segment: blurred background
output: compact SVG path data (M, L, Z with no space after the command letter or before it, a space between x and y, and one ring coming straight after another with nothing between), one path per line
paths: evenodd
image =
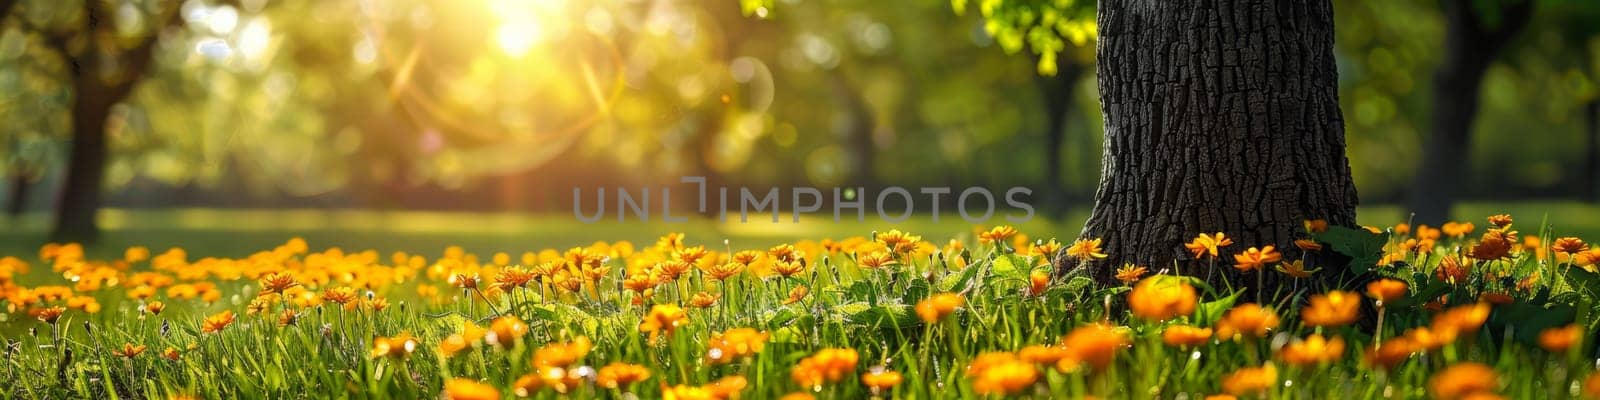
M691 239L824 237L867 234L884 223L850 224L577 224L572 215L571 188L674 186L681 176L705 176L716 186L1028 186L1043 217L1022 226L1036 236L1074 237L1089 209L1100 170L1101 128L1094 69L1093 1L939 0L875 1L821 0L0 0L0 200L5 208L0 250L28 249L51 238L98 238L106 249L131 244L205 246L220 254L244 253L298 235L322 244L394 249L462 244L489 248L575 245L603 239L645 240L668 231L691 231ZM1600 229L1600 104L1600 2L1547 0L1334 0L1341 93L1350 162L1364 207L1359 218L1372 225L1402 222L1413 208L1451 210L1461 219L1510 210L1523 218L1559 217L1561 227L1600 233ZM937 240L973 229L954 217L938 223L919 217L904 225ZM85 210L98 234L82 231Z

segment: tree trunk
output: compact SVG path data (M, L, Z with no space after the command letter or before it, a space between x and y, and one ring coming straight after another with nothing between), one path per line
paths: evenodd
M1589 100L1584 106L1585 124L1584 136L1586 164L1581 179L1583 201L1592 202L1600 202L1600 99Z
M32 179L25 169L13 172L6 210L7 215L14 218L19 216L26 208L26 202L29 190L32 183Z
M1042 193L1043 213L1054 218L1059 218L1065 211L1066 195L1062 178L1063 160L1061 155L1066 125L1071 109L1079 75L1083 70L1082 66L1069 62L1063 62L1058 60L1058 74L1054 76L1034 75L1044 104L1047 121L1045 130L1043 154L1044 166L1044 183Z
M1101 238L1108 258L1092 263L1091 275L1103 282L1111 282L1115 267L1131 262L1158 271L1179 266L1177 273L1223 278L1235 274L1230 255L1254 246L1275 245L1288 261L1299 256L1291 241L1304 235L1303 220L1324 219L1335 225L1354 225L1357 199L1346 156L1333 47L1333 9L1329 0L1225 0L1213 1L1103 0L1098 4L1099 38L1097 68L1105 129L1102 175L1093 212L1083 231L1083 238ZM1207 262L1197 261L1181 245L1199 234L1221 231L1233 239L1211 273ZM1255 286L1255 276L1231 282ZM1269 288L1279 273L1267 272Z
M1430 134L1424 146L1422 159L1411 186L1408 205L1415 223L1437 225L1448 219L1470 165L1468 158L1472 126L1478 111L1481 84L1488 67L1513 36L1517 34L1532 16L1533 1L1504 1L1498 13L1499 26L1489 27L1470 0L1447 0L1443 4L1447 24L1444 60L1435 72Z
M92 242L99 236L96 214L101 204L101 189L107 155L107 146L104 126L111 109L126 94L116 90L103 90L100 84L80 82L76 85L75 98L71 112L73 138L66 175L56 212L57 221L50 240L58 242Z

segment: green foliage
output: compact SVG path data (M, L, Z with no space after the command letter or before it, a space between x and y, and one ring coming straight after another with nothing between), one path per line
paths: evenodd
M1361 229L1338 226L1329 226L1327 231L1313 234L1313 238L1318 241L1329 244L1333 250L1350 258L1349 270L1356 274L1364 274L1374 267L1384 256L1384 248L1389 238L1389 233L1374 233Z
M1058 72L1058 55L1070 47L1083 47L1091 45L1097 35L1095 19L1095 2L1090 0L979 0L978 7L985 21L984 28L1009 55L1026 49L1037 57L1037 70L1040 75L1053 76ZM951 0L952 9L958 14L966 12L968 0Z

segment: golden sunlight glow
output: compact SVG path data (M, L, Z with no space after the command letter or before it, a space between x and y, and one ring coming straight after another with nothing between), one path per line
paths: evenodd
M542 40L542 34L536 21L530 19L519 23L508 23L501 26L496 33L496 41L502 51L511 56L519 58L527 54L532 47Z
M549 40L558 40L567 27L564 22L567 18L564 2L551 0L488 0L488 8L499 20L500 24L495 33L495 40L501 51L514 58L524 57L535 47Z

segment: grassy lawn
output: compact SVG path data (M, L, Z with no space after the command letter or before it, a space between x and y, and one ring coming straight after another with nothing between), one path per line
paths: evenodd
M455 244L475 253L520 252L530 248L567 248L602 241L626 240L646 244L669 232L683 232L696 241L709 243L727 239L733 247L757 247L798 240L867 236L874 230L902 229L932 238L970 238L976 228L953 214L934 222L930 216L918 215L900 224L891 224L869 216L864 223L847 219L836 224L824 215L803 215L800 223L792 223L786 213L778 224L759 218L747 223L699 218L680 223L605 220L585 225L569 214L531 214L343 210L249 210L193 209L147 210L111 209L103 211L104 240L88 252L93 255L112 256L129 246L142 245L158 250L181 245L194 255L239 257L281 243L290 237L301 236L316 248L373 249L381 251L436 251ZM1481 217L1505 212L1517 216L1526 231L1547 215L1558 217L1548 221L1559 234L1600 238L1600 205L1570 202L1521 202L1513 203L1469 203L1458 206L1453 216L1482 225ZM0 254L32 254L45 240L51 219L43 213L25 215L0 232ZM1015 227L1035 237L1074 238L1087 217L1087 203L1057 222L1040 217ZM1386 205L1361 208L1358 213L1362 225L1386 226L1405 219L1402 207Z

